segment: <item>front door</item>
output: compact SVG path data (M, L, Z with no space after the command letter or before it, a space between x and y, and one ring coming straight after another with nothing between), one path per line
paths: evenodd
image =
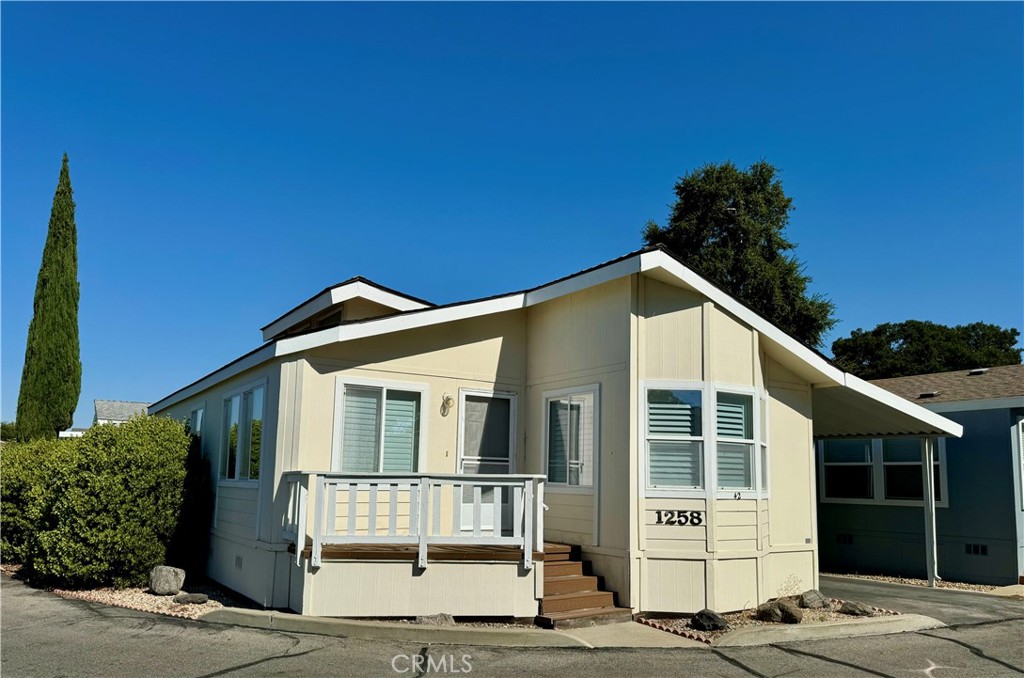
M463 401L460 411L461 431L461 458L459 472L463 474L514 474L515 395L510 394L470 391L462 391ZM494 530L494 488L484 486L481 493L480 530L489 531ZM462 530L473 530L475 505L473 486L463 486ZM503 491L501 505L501 526L503 531L511 531L511 489L506 487Z

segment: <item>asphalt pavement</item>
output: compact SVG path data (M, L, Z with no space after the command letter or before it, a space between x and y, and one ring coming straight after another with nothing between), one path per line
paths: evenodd
M994 621L1024 618L1024 600L1017 598L1005 598L984 593L970 592L952 589L930 588L846 577L820 576L819 589L828 597L862 602L878 607L905 613L921 614L940 620L948 625L971 624ZM1024 646L1024 638L1020 640Z

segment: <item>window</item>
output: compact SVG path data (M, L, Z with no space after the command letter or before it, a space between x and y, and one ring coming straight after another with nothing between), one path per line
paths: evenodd
M597 385L546 394L546 441L548 484L584 487L593 487L597 437Z
M508 474L512 472L513 456L512 440L514 428L513 421L513 398L507 395L464 392L462 407L462 448L461 473L474 474Z
M716 402L717 461L717 479L719 489L738 490L753 490L755 481L753 405L753 396L726 392L718 392Z
M648 488L684 488L703 489L704 485L702 392L697 390L648 389L647 394L647 436Z
M832 439L819 441L819 455L822 471L821 500L826 502L887 504L892 505L923 505L925 475L922 470L921 438L902 437L879 439ZM939 439L931 471L937 506L947 506L944 469L945 453L945 439Z
M264 416L264 386L260 385L233 395L224 401L224 453L221 460L220 469L221 478L227 480L259 480L262 439L262 424Z
M872 440L833 439L824 441L824 482L825 494L828 498L849 499L872 499L873 493Z
M191 411L189 419L189 430L191 434L198 437L202 437L202 426L204 414L204 408L200 407Z
M411 472L417 470L420 439L421 392L387 387L343 384L341 390L340 459L335 460L334 467L344 472Z

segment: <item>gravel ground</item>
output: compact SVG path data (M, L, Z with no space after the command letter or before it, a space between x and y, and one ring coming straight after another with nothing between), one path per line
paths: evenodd
M928 587L927 580L903 577L878 575L848 574L820 573L826 576L842 577L911 585L924 587ZM995 590L998 586L940 580L936 582L938 588L985 592Z
M686 636L709 644L729 631L742 627L767 625L774 626L784 626L784 624L760 621L756 618L754 608L722 615L729 624L729 629L721 631L702 631L694 629L689 626L690 617L659 618L649 620L656 624L673 630L686 631ZM814 609L804 609L801 624L808 624L857 618L850 615L842 614L838 611L843 601L832 599L828 608ZM899 613L876 608L875 617L895 615Z
M154 594L143 588L132 588L122 589L104 588L84 590L49 589L53 593L64 598L90 601L124 608L182 618L195 619L207 612L229 606L245 606L219 587L209 584L200 584L183 589L184 592L207 594L210 600L203 604L178 604L173 602L174 595L163 596ZM4 574L15 577L20 569L20 565L2 564L0 569Z

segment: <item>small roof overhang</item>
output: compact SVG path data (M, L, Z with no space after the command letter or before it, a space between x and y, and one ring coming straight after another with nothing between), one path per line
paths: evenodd
M813 390L812 397L813 417L813 434L815 438L844 437L948 436L960 437L964 429L961 425L898 396L849 374L844 374L844 384L816 386Z

